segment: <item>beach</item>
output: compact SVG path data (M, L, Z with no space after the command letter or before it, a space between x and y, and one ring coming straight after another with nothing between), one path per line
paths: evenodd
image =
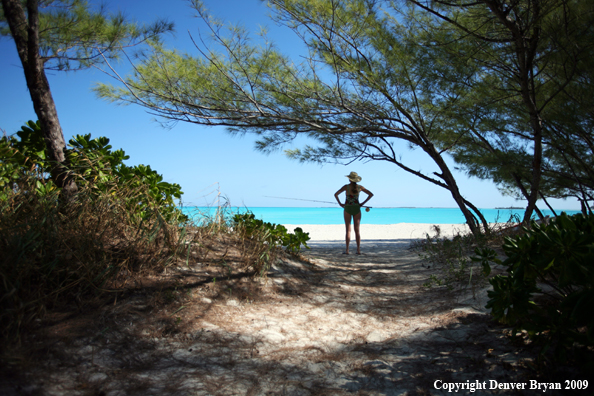
M427 234L435 236L435 226L439 227L442 237L450 237L459 233L463 234L468 232L468 226L465 224L439 224L399 223L397 224L361 224L360 228L362 243L366 241L396 241L420 239L425 238ZM345 224L333 225L301 224L302 225L288 224L283 224L291 233L296 227L300 227L305 232L309 233L311 243L337 241L344 241L345 237ZM353 226L351 226L351 239L354 243L355 237Z

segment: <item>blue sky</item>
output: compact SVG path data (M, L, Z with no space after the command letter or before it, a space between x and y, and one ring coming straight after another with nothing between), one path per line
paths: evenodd
M180 184L184 192L184 205L210 205L216 202L218 191L234 206L260 207L273 206L329 206L320 203L272 198L266 196L334 201L333 194L348 180L343 176L355 170L363 179L361 184L376 194L369 205L380 207L456 207L455 202L447 191L411 175L391 164L378 162L331 165L302 164L288 159L280 152L264 155L254 150L255 138L251 136L233 137L222 128L209 128L193 124L179 123L171 129L165 129L142 108L134 106L118 106L97 98L91 89L98 82L116 82L98 70L75 72L48 72L48 77L66 140L77 134L91 133L92 137L107 136L115 149L122 148L130 157L128 164L148 164L163 175L166 181ZM199 31L208 34L185 0L109 0L105 2L109 11L121 10L133 21L150 22L161 16L175 22L175 34L166 36L165 41L168 46L195 54L188 32L197 37ZM0 42L0 130L12 135L27 121L36 119L14 43L5 37ZM269 27L269 36L290 54L297 54L302 45L292 32L277 26L267 16L271 11L259 0L204 0L207 7L219 18L232 23L240 23L254 32L262 25ZM480 208L524 206L525 202L502 195L491 182L468 178L462 172L455 172L463 196ZM403 143L401 153L405 163L414 169L429 172L437 170L430 159L418 150L411 150ZM550 200L555 209L580 209L577 199L567 200ZM118 72L124 76L131 67L126 60L115 65ZM539 207L546 209L545 204L539 201Z

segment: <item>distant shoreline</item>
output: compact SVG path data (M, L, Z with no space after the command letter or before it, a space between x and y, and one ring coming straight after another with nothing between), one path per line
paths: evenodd
M337 207L224 207L220 208L226 215L232 216L238 213L253 213L257 219L276 224L310 224L331 225L344 224L343 208ZM404 223L429 224L465 224L466 220L459 208L373 208L368 211L363 211L362 220L364 224L388 225ZM523 217L524 211L511 209L480 209L487 222L496 223L516 222L519 217ZM184 207L180 209L191 218L204 219L214 216L219 208L215 207ZM551 211L543 210L544 215L552 215ZM569 215L578 211L567 211Z
M311 209L315 208L326 209L334 208L339 209L336 205L332 206L229 206L229 208L239 208L243 209L258 208L271 208L278 209L287 208L296 209L300 208L305 209ZM403 206L391 207L369 206L374 209L452 209L459 210L459 207L417 207ZM480 210L524 210L526 207L496 207L494 208L477 208ZM182 205L181 208L216 208L216 206L206 206L186 205ZM565 211L574 212L579 212L582 210L580 209L555 208L555 211L561 212Z

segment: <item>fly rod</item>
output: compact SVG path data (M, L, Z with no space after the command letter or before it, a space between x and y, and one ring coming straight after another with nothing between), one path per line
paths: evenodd
M324 201L314 200L304 199L292 198L282 197L264 196L266 197L279 199L294 200L306 201L313 202L325 203L334 204L339 204L336 202ZM373 207L367 206L361 206L362 207L370 209Z

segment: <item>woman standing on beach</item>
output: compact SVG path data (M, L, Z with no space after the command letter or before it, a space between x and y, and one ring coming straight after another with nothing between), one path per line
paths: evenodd
M351 230L351 217L354 221L354 225L357 247L357 254L361 254L360 247L360 230L361 212L360 208L373 197L373 194L362 186L356 183L363 179L355 172L352 172L346 176L349 180L350 184L345 185L334 194L335 198L340 206L344 208L344 218L346 230L346 234L345 238L346 242L346 249L345 254L349 254L349 249ZM366 193L368 196L366 200L359 204L359 194L361 191ZM341 203L338 197L341 192L346 192L346 197L345 204Z

